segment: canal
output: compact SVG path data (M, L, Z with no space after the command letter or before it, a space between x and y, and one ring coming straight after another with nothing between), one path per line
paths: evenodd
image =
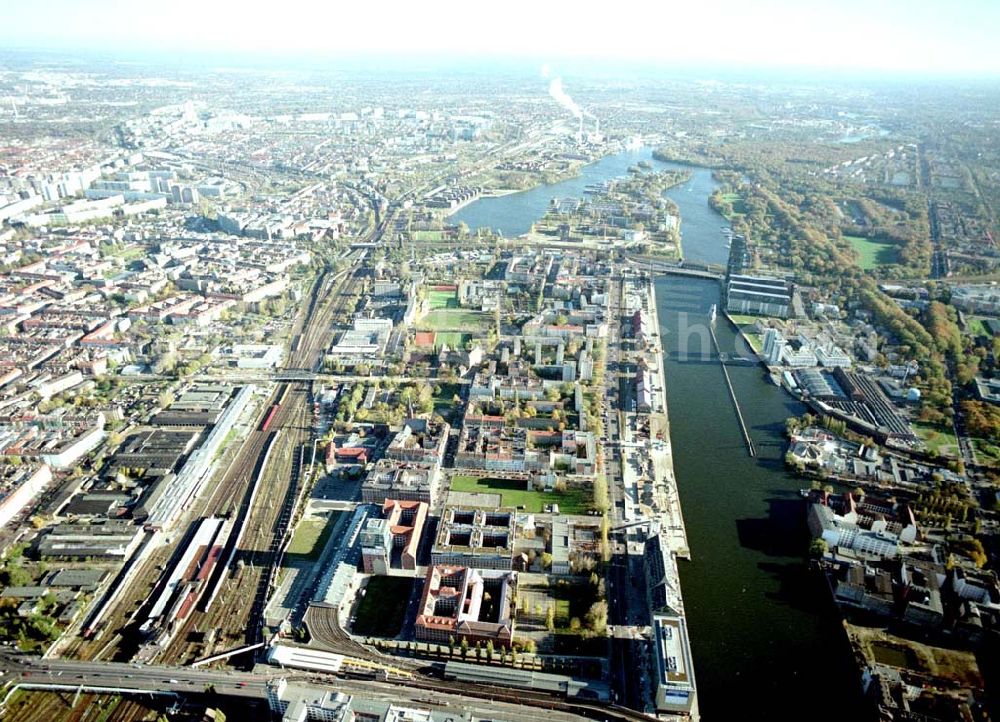
M761 367L733 365L728 369L758 456L748 457L720 367L706 334L710 305L719 302L719 285L713 281L663 276L655 282L666 359L667 391L675 466L693 561L680 564L682 588L692 641L700 706L705 722L748 719L825 721L862 718L857 679L844 641L817 581L806 573L802 555L808 539L797 491L804 483L783 470L785 418L802 413L803 406L768 381ZM477 201L452 217L473 227L491 226L509 236L525 232L545 211L551 197L581 196L586 185L622 175L640 159L650 160L656 169L679 166L653 161L649 149L608 157L583 169L581 177L522 193ZM715 186L710 170L694 167L691 180L666 192L680 207L684 256L689 260L724 264L728 254L720 229L727 223L706 202ZM737 336L720 314L715 330L723 352L737 350Z

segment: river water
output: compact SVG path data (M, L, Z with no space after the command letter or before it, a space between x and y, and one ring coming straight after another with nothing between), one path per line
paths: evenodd
M808 538L797 491L804 483L783 470L785 418L802 413L805 408L770 382L758 366L730 366L729 373L757 452L756 459L748 456L718 360L705 334L710 306L719 302L719 284L699 279L663 276L656 280L658 309L666 358L667 392L675 466L693 560L680 565L682 588L692 641L700 707L705 721L788 720L815 722L862 718L857 679L846 645L817 580L806 573L802 555ZM552 197L581 196L586 185L626 174L628 167L645 158L657 168L680 167L652 160L649 149L607 157L584 168L580 177L517 194L475 201L451 218L475 228L485 226L500 229L507 236L522 234L544 213ZM716 185L708 169L693 168L691 180L666 192L680 208L684 257L695 262L725 263L728 253L720 230L727 222L708 206L707 199ZM723 352L737 350L737 335L720 316L715 330Z

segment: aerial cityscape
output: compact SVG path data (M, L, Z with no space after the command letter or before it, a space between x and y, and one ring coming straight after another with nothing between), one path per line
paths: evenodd
M285 8L190 3L133 12L117 2L56 0L48 10L13 2L0 44L0 718L12 722L281 720L287 722L737 721L983 722L994 719L1000 681L1000 59L983 49L1000 9L974 0L937 12L927 3L820 3L798 15L803 34L784 43L775 14L800 12L787 0L754 13L740 5L650 13L630 1L604 22L578 5L538 8L534 28L505 16L472 41L493 16L452 2L385 7L386 19L291 0ZM685 33L681 23L718 24L718 31ZM640 25L672 27L661 42Z

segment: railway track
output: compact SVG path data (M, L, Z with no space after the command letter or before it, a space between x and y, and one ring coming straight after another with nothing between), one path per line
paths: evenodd
M222 637L233 629L245 630L250 612L243 613L245 597L239 593L249 583L260 589L258 597L267 593L260 583L258 568L250 565L271 563L283 532L280 513L274 510L271 500L285 498L293 471L290 449L305 443L311 433L309 387L304 383L278 385L264 406L264 414L288 394L288 403L283 403L265 431L257 423L233 456L223 460L225 470L206 496L197 503L194 516L214 515L235 516L248 525L243 548L237 551L236 562L243 558L244 564L222 583L218 602L208 612L197 608L184 622L162 655L163 660L185 659L198 646L192 639L196 630L205 633L214 627ZM134 621L148 600L175 551L174 545L166 545L149 556L134 582L109 614L104 629L91 640L78 639L67 645L63 655L85 659L129 659L138 647ZM306 310L294 324L293 336L301 338L290 356L290 364L315 366L323 356L334 304L328 301L338 282L328 271L316 278ZM249 498L252 481L261 470L265 476L260 482L268 487L253 508L239 508ZM260 468L272 430L286 430L278 440L274 462L265 469ZM292 511L284 508L285 527ZM261 613L264 606L253 604Z
M268 417L268 429L252 432L261 435L280 429L266 467L261 469L261 492L251 507L238 517L245 525L243 540L237 552L237 569L222 583L217 602L208 610L192 614L164 652L162 661L177 663L189 662L211 651L197 637L216 629L216 648L222 648L260 641L264 625L264 610L275 583L281 550L288 536L301 481L304 453L313 440L311 382L298 381L281 384L267 408L274 408L273 399L282 400L276 412ZM323 273L314 284L305 312L293 327L288 367L314 369L320 365L328 342L333 315L345 305L345 297L358 283L358 269L351 269L340 280ZM216 491L232 504L234 490L223 483ZM247 441L250 456L259 460L263 448ZM253 477L239 487L244 503L249 496ZM336 298L331 298L335 290L340 290Z
M265 430L258 423L233 455L222 460L223 475L196 504L192 517L211 515L236 517L248 526L236 555L234 569L221 568L216 574L228 575L224 580L210 579L209 584L219 583L219 596L208 611L197 607L182 624L160 656L161 661L191 661L205 645L205 635L214 630L216 648L259 638L265 605L276 575L275 565L293 517L301 468L302 450L312 442L311 382L301 381L278 385L263 408L264 417L279 399L282 403ZM353 309L361 281L360 265L367 252L359 249L344 258L351 265L342 272L323 271L314 281L306 307L293 324L287 367L313 369L321 366L335 313ZM87 659L131 660L140 642L136 632L140 615L173 557L176 544L168 544L152 552L135 579L107 617L104 626L92 640L75 639L63 649L63 656ZM261 468L272 431L280 430L266 468ZM261 493L251 506L248 502L257 473L261 473ZM371 234L372 238L384 231L385 218ZM236 527L230 538L236 539Z

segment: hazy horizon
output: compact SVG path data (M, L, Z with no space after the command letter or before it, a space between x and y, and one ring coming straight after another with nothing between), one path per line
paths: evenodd
M542 63L666 70L686 75L701 70L717 72L877 76L1000 77L1000 56L992 48L991 29L1000 26L1000 5L980 0L951 3L848 0L802 4L787 0L748 3L731 0L685 7L648 7L633 0L615 3L615 10L562 3L535 4L518 0L496 7L498 13L449 0L429 4L383 3L377 17L364 7L315 5L307 0L287 0L280 4L256 2L201 4L186 0L159 5L136 5L117 0L97 0L84 4L66 0L51 0L44 14L20 4L5 10L6 21L0 34L6 50L31 51L95 52L115 56L187 55L240 65L293 61L416 60L432 64L477 59L538 67Z

